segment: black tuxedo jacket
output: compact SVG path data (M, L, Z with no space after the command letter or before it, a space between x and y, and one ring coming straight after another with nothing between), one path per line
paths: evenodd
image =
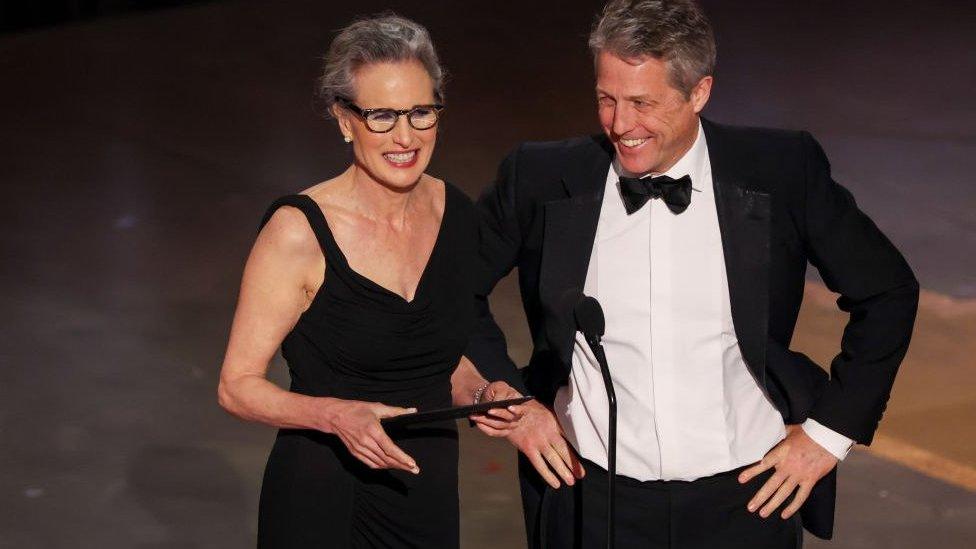
M828 161L819 145L809 133L724 126L703 119L729 286L732 317L743 358L761 386L789 425L810 418L865 445L870 443L886 404L898 367L908 347L917 307L918 283L903 257L867 216L858 209L851 194L831 178ZM502 162L496 182L478 201L484 218L481 248L485 267L478 297L479 323L466 354L488 379L503 379L550 405L558 388L567 383L576 328L572 309L582 293L613 149L605 135L555 142L522 144ZM803 354L788 350L803 295L807 262L815 265L829 289L840 294L838 306L851 315L829 375ZM496 282L516 267L534 347L530 364L518 372L508 355L504 338L488 310L487 297ZM800 512L806 529L822 538L832 536L835 472L822 479Z

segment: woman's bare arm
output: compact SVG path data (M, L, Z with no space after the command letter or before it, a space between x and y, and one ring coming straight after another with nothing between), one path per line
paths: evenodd
M298 321L324 277L325 263L315 236L301 212L291 208L279 208L261 231L252 249L244 270L239 297L220 377L217 400L227 411L243 419L280 427L328 430L328 423L320 399L288 392L266 379L267 368L282 341Z
M260 233L245 266L240 293L218 387L218 402L230 413L243 419L283 428L313 429L337 435L353 456L372 468L397 468L418 473L417 463L390 440L379 423L379 418L408 413L416 410L388 406L379 403L300 395L280 388L266 378L268 365L283 340L309 305L322 282L326 268L321 249L303 214L291 208L280 208L272 217Z

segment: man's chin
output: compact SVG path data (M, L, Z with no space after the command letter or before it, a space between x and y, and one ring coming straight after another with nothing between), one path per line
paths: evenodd
M652 160L646 159L628 158L622 155L618 155L619 162L624 171L635 176L641 176L653 172L656 163Z
M622 168L630 175L638 176L642 176L653 171L659 163L659 156L658 151L649 140L636 150L629 150L619 143L614 143L617 160Z

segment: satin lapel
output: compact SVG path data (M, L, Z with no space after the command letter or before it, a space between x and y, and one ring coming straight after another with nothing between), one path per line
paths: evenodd
M539 288L541 305L544 313L547 336L562 364L569 367L574 336L576 330L573 309L582 293L597 226L607 174L612 156L612 146L604 139L596 137L577 156L569 162L563 176L563 184L567 193L567 198L547 202L544 206L544 228Z
M758 381L765 387L765 361L768 330L771 196L767 193L750 189L744 183L744 176L736 171L737 162L731 147L725 142L722 130L710 122L703 120L711 165L715 198L727 273L733 322L743 357Z

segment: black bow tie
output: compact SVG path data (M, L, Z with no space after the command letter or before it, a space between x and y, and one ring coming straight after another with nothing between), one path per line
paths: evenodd
M645 205L650 198L662 198L669 209L676 214L682 213L690 205L692 184L690 176L686 175L676 180L667 176L661 176L645 178L639 178L619 177L620 191L621 191L627 214L629 215L637 211Z

